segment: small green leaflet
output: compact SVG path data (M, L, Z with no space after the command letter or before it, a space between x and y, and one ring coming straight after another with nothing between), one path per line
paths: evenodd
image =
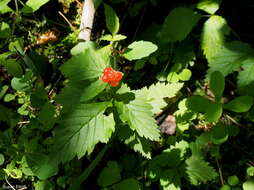
M127 38L128 37L120 34L113 35L113 36L109 34L103 36L99 39L102 40L113 42L123 40Z
M254 179L252 178L249 179L243 183L243 190L253 190L254 188Z
M21 11L24 13L32 13L36 11L42 6L48 2L50 1L48 0L28 0L25 5L22 9Z
M117 34L117 33L119 30L120 25L119 20L119 19L114 11L111 7L106 4L104 4L105 11L106 23L107 28L111 33L113 35Z
M144 92L140 91L136 91L134 92L135 96L135 99L126 104L122 102L115 102L116 107L122 121L127 123L132 130L137 132L141 137L143 137L147 138L151 140L159 140L160 134L158 127L154 118L153 119L152 106L148 103L147 102L146 95Z
M129 189L134 190L142 190L141 186L138 180L131 178L127 178L129 179L126 179L117 184L116 183L113 187L113 190L131 190Z
M207 122L216 122L221 117L222 113L222 105L218 103L215 103L203 97L199 96L193 96L189 98L188 98L186 102L187 108L194 112L200 113L198 112L200 112L205 114L205 118Z
M195 13L192 9L188 8L179 7L172 10L166 18L163 24L161 32L159 37L161 41L165 43L172 42L180 41L184 40L198 22L201 17L199 14Z
M11 29L9 24L5 22L2 22L1 20L0 27L0 40L2 38L6 38L10 37L11 33Z
M147 97L147 102L151 104L153 108L152 107L152 112L155 114L157 114L161 112L162 111L161 109L165 107L167 104L164 100L164 98L171 98L175 96L179 90L183 87L183 83L173 83L169 84L163 83L158 82L158 83L152 85L148 88L143 88L142 90Z
M251 57L242 62L242 71L239 72L237 80L237 86L240 93L244 95L249 95L254 96L254 91L252 90L254 85L254 74L253 76L254 68L254 57Z
M56 132L54 152L57 152L57 157L56 157L59 161L66 162L70 160L77 155L79 159L87 153L90 154L93 150L95 146L98 142L106 143L110 138L114 130L114 126L115 124L114 120L113 115L105 116L103 113L107 107L111 106L111 102L100 102L102 103L80 104L74 107L65 114L63 114L60 121L60 125L57 129Z
M219 8L219 6L221 2L221 0L202 0L197 4L197 8L206 12L210 14L214 14Z
M253 98L249 96L241 96L236 98L224 105L224 108L238 113L245 112L246 112L250 109L253 104Z
M10 7L9 9L8 3L12 0L1 0L0 3L0 14L3 14L8 12L12 12L13 11Z
M189 179L192 184L197 186L200 183L198 182L205 183L208 181L211 181L215 179L218 176L215 170L210 165L209 167L209 163L198 157L192 156L186 160L187 168L186 166L186 171L188 175Z
M132 60L140 59L148 56L157 50L159 48L156 45L151 42L145 41L136 41L134 42L128 46L128 48L123 54L123 56L127 59L131 61Z
M215 96L215 100L218 102L220 101L223 94L223 93L225 86L225 81L224 76L220 73L222 72L216 71L212 73L210 81L209 86Z
M230 30L225 19L223 17L215 15L213 15L206 21L203 27L203 29L201 39L201 48L202 48L207 59L210 64L213 57L216 57L216 55L220 49L224 44L225 38L224 36L228 34Z

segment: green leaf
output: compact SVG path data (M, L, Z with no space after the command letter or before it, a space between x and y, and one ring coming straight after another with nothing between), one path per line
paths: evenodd
M128 37L120 34L118 34L111 36L113 35L110 35L108 34L103 36L99 39L102 40L113 42L123 40L127 38Z
M206 121L211 122L216 122L221 117L222 113L222 106L221 104L212 102L209 100L200 96L193 96L189 98L188 98L186 102L187 107L191 110L195 112L200 112L205 114L205 117Z
M4 98L4 102L9 102L15 99L15 95L11 94L6 94Z
M12 78L11 83L12 88L18 91L22 91L23 92L27 91L31 89L31 84L32 86L31 82L29 78L25 76L22 76L22 78L15 78L17 77Z
M184 40L189 33L190 33L193 28L198 22L200 18L200 15L194 12L192 9L188 8L184 8L180 7L181 8L176 8L172 10L166 18L163 24L162 29L159 36L161 41L165 43L172 42L180 41Z
M3 14L8 12L12 12L13 11L10 7L9 9L8 3L12 0L1 0L0 3L0 14Z
M56 120L55 115L56 114L55 111L55 107L51 104L48 102L44 104L42 108L38 117L38 121L44 126L41 128L40 127L41 130L46 131L50 130L54 125Z
M28 164L28 165L36 177L37 176L40 180L44 180L52 176L57 174L58 170L57 165L51 162L50 157L43 154L39 154L40 153L36 154L30 154L26 156L26 160Z
M97 48L97 44L95 42L91 41L87 41L85 42L81 42L76 45L76 46L71 49L71 54L73 55L77 55L81 53L85 52L85 50L90 48L91 49L95 50Z
M22 67L20 66L19 61L18 61L15 59L5 59L3 63L3 64L6 68L9 74L10 74L15 77L22 77L23 71Z
M216 71L212 73L210 81L209 86L215 96L216 101L219 102L223 94L223 93L225 86L225 81L224 76L220 73L222 72Z
M100 76L102 76L102 72L105 67L109 64L105 62L105 59L102 54L99 50L94 50L91 48L87 49L85 49L85 51L79 54L75 55L69 60L60 68L64 75L72 81L90 80L95 78L99 79Z
M202 0L197 4L197 8L206 12L210 14L214 14L219 8L221 1L222 0Z
M114 127L115 123L114 120L113 115L106 116L103 114L106 108L112 104L109 102L100 102L102 103L80 104L75 106L66 113L63 114L60 121L60 125L56 131L56 135L54 143L55 144L53 152L58 152L56 157L59 161L66 162L72 159L76 154L80 158L86 154L86 153L90 154L93 150L95 146L98 142L106 143L110 140L111 135L114 131Z
M83 90L80 97L80 101L83 102L87 101L93 98L100 93L106 88L107 84L107 83L102 82L101 80L98 80L92 83Z
M47 181L39 181L34 184L35 190L54 190L54 186L51 182L46 180Z
M9 86L7 85L3 85L5 86L1 86L0 89L0 101L2 98L5 94L9 88Z
M152 85L147 89L148 88L143 88L142 91L146 94L147 98L147 101L153 106L152 111L155 115L156 114L160 113L162 110L167 104L164 100L164 98L170 98L174 97L183 86L183 83L173 83L169 84L163 83L158 82L158 83Z
M152 106L148 103L147 102L146 95L144 92L140 91L135 91L135 99L126 104L122 102L115 102L116 107L122 121L127 123L132 130L137 132L141 137L143 137L147 138L151 140L159 140L160 134L154 118L153 119Z
M183 69L178 75L179 79L183 81L188 81L191 77L192 73L191 70L187 69Z
M105 12L106 22L107 29L113 34L111 35L116 35L114 34L118 33L120 25L119 20L119 19L114 11L111 7L104 3Z
M215 71L219 71L225 76L238 69L241 65L243 61L253 55L254 55L254 52L252 48L247 44L243 43L239 41L234 41L229 43L225 44L225 46L221 47L214 57L213 56L209 63L208 77ZM213 48L214 50L214 47L210 47Z
M124 57L129 60L134 60L143 58L148 56L157 50L159 48L156 45L151 42L145 41L136 41L134 42L128 46L128 48L123 54Z
M254 91L252 90L251 90L254 84L254 78L253 74L254 70L254 57L251 57L242 62L242 70L239 72L237 80L237 86L240 93L244 95L249 95L254 96Z
M107 164L107 165L101 172L98 178L98 184L103 187L105 187L113 184L121 180L120 169L117 162L113 161L109 161Z
M230 33L228 32L230 31L226 21L223 17L215 15L213 15L206 21L203 27L203 29L201 39L201 48L202 48L207 59L210 64L213 57L216 57L217 54L223 46L224 44L225 38L224 36Z
M113 187L112 186L113 190L131 190L129 189L134 190L140 190L142 189L139 182L135 179L131 178L127 179L126 179L117 184L116 183Z
M125 140L125 144L126 144L132 148L135 152L139 152L142 156L148 159L151 159L152 143L151 145L150 141L137 135L135 133L127 139Z
M189 179L191 183L192 184L196 186L201 182L202 183L206 183L206 182L214 180L217 176L215 169L208 165L210 164L204 161L204 160L194 156L192 156L186 160L187 168L186 166L186 171L188 175Z
M10 37L11 33L11 29L8 23L4 22L1 22L0 25L0 39L3 38L3 39L6 38Z
M5 158L3 154L0 153L0 166L5 162Z
M28 0L25 5L22 9L21 11L24 13L32 13L36 11L42 6L48 2L50 1L48 0Z
M211 131L211 141L215 144L221 144L227 141L228 137L228 133L227 126L226 126L222 124L217 124L219 125L214 126Z
M253 190L254 188L254 179L252 178L243 183L243 190Z
M242 96L238 97L228 103L224 105L224 108L238 113L245 112L246 112L250 109L253 104L253 98L249 96Z
M234 175L235 176L229 176L227 180L228 184L231 186L235 186L239 184L239 182L240 182L238 177Z

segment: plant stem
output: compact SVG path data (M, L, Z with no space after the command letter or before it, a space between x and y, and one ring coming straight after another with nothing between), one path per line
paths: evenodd
M107 144L106 144L97 156L92 162L89 166L78 178L69 188L68 190L78 190L81 185L89 176L101 160L103 157L105 153L108 149L110 145L110 143L109 143Z
M218 159L216 157L216 161L217 165L220 178L221 186L225 185L224 184L224 181L221 169L221 167L220 167Z

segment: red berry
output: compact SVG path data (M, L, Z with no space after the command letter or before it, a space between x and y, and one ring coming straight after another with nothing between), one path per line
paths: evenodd
M112 67L106 67L103 71L104 74L112 73L113 71Z
M109 84L113 87L114 87L118 86L119 82L120 81L110 81Z
M103 75L101 79L102 79L102 81L107 83L111 80L110 79L107 75Z
M121 72L117 71L116 73L115 71L114 78L115 81L120 81L122 79L123 75Z

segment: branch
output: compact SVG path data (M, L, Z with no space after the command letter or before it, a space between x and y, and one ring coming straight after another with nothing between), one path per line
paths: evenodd
M82 15L81 17L80 32L78 38L79 39L87 41L90 41L91 32L93 25L94 16L95 12L95 9L93 0L85 0L83 7Z

